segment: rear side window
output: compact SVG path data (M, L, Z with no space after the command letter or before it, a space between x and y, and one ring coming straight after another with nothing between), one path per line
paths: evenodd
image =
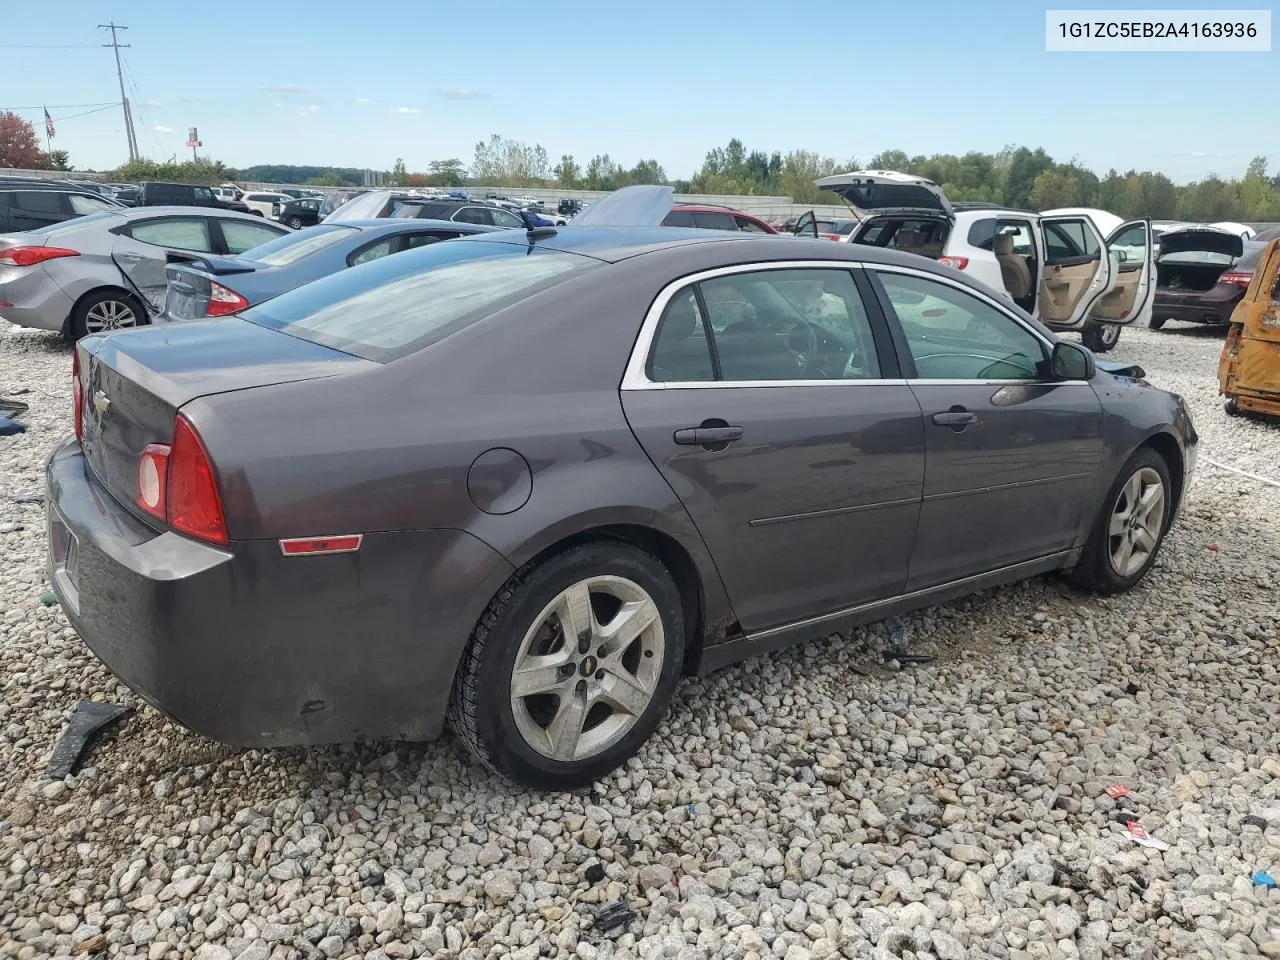
M36 190L32 191L20 191L13 194L13 206L25 212L60 215L67 212L64 202L64 194L50 190Z
M493 225L493 220L489 209L477 207L463 207L453 217L454 221L482 225Z
M700 211L695 213L694 218L698 227L706 229L729 230L736 230L737 226L732 216L726 213Z
M968 231L967 239L968 245L989 251L993 249L997 226L996 218L983 218L973 222Z
M189 203L193 196L192 188L181 185L171 184L150 184L146 189L147 202L154 205L181 204Z
M245 251L243 257L274 267L283 267L296 262L320 250L328 247L358 232L356 228L347 226L325 225L298 232L289 233Z
M387 363L419 350L502 309L584 272L604 266L593 258L513 244L466 241L435 244L334 274L281 295L241 314L242 319L366 359Z
M695 225L692 211L678 210L673 210L666 215L661 224L665 226L684 227L694 227Z
M233 255L241 254L279 236L280 232L263 224L243 220L227 219L219 220L228 252Z
M746 217L740 216L735 216L734 219L737 227L741 232L769 233L766 229L758 223Z

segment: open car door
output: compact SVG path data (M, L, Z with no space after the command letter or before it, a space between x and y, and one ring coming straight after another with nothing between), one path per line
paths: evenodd
M1220 392L1227 396L1228 412L1244 411L1280 416L1280 239L1271 240L1259 260L1245 295L1236 305L1220 358L1219 372Z
M1040 219L1044 253L1038 293L1037 312L1042 322L1058 328L1082 326L1098 302L1111 291L1117 279L1116 260L1109 254L1104 237L1090 218L1082 215L1044 217Z
M1125 222L1115 229L1107 239L1106 246L1115 276L1110 290L1095 305L1089 315L1089 319L1116 324L1128 324L1137 321L1140 326L1146 326L1151 316L1154 299L1155 280L1154 238L1150 219Z
M807 237L815 239L818 237L816 212L810 209L799 217L793 230L793 234L798 237Z

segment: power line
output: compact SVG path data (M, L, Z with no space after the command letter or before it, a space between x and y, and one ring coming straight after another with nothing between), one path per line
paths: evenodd
M103 106L112 107L121 105L119 101L113 101L111 102L80 104L61 105L55 104L47 104L28 106L0 107L0 110L12 111L29 110L37 110L49 107L56 109L74 109L78 108Z
M44 45L10 44L0 44L0 48L13 49L77 49L94 48L99 45L83 44L66 44Z
M154 155L159 155L161 151L152 129L153 125L151 113L142 99L141 93L126 56L122 61L127 82L135 102L139 103L144 122L144 136L147 140L150 149Z
M98 108L71 115L53 118L59 122L105 111L119 106L119 104L113 103Z

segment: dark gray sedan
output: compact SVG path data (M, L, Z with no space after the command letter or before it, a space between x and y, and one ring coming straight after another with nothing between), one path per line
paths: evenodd
M659 724L680 676L985 588L1056 570L1104 594L1132 589L1148 572L1177 513L1195 460L1196 434L1181 399L1142 382L1140 370L1117 376L963 274L890 249L710 231L573 227L462 238L339 272L233 317L83 339L75 352L76 435L54 451L47 466L50 573L61 604L87 644L125 683L181 724L218 741L255 746L437 737L447 721L485 764L520 783L564 789L600 777L636 752Z

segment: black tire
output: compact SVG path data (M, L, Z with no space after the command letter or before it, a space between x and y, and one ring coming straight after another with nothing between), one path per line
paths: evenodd
M1223 405L1224 412L1228 415L1234 417L1240 417L1244 416L1243 412L1239 409L1237 401L1234 397L1227 399Z
M1168 318L1154 316L1152 314L1148 324L1149 328L1153 330L1159 330L1163 328Z
M1079 586L1103 594L1115 594L1130 590L1146 576L1154 564L1167 531L1174 506L1173 491L1168 464L1160 454L1150 447L1144 447L1139 449L1127 460L1109 489L1077 564L1067 574L1068 579ZM1110 523L1125 486L1135 474L1148 469L1153 470L1159 475L1164 491L1164 499L1159 536L1141 568L1127 575L1120 574L1113 565L1111 557L1112 538L1109 532Z
M632 757L652 734L666 711L682 671L685 643L681 595L670 573L655 556L628 543L604 541L580 545L517 571L492 600L472 634L456 673L448 714L450 726L483 765L521 785L542 789L573 790L595 781ZM518 725L511 696L512 675L523 639L546 608L566 589L590 577L611 576L625 578L644 590L653 601L661 619L663 658L649 702L623 735L591 757L570 761L553 759L530 747Z
M90 312L103 305L114 302L132 313L135 321L119 329L126 329L149 324L150 317L142 303L132 295L120 290L106 289L91 294L82 299L73 309L69 319L68 332L71 339L76 341L92 332L101 332L97 330L90 330Z
M292 229L297 230L302 228L302 222L301 218L297 216L294 216L289 219L288 224Z
M1082 343L1095 353L1106 353L1115 346L1119 339L1121 328L1118 324L1107 324L1094 321L1087 321L1082 331Z

